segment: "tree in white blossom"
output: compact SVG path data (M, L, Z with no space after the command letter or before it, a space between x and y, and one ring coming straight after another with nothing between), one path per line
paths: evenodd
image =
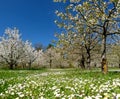
M46 61L46 57L45 53L41 50L39 50L38 53L38 55L35 61L34 62L35 66L37 66L37 68L46 67L47 63Z
M46 60L49 65L49 66L51 69L53 64L54 54L55 54L53 45L49 44L45 53L46 56Z
M56 11L57 16L59 16L62 20L62 22L60 22L56 20L55 22L58 26L63 28L65 30L61 35L57 35L57 36L59 40L58 41L58 45L59 43L60 47L64 47L64 49L68 50L66 51L67 53L70 52L69 54L69 58L71 55L75 60L75 55L76 53L76 57L80 57L78 58L76 58L78 60L80 67L85 68L85 60L87 64L87 68L90 68L91 61L91 57L92 51L98 42L98 35L91 31L92 30L88 27L84 27L86 26L82 24L84 23L81 23L77 22L80 21L78 13L74 16L71 15L74 14L70 12L72 11L69 11L73 5L69 5L66 9L66 11L67 12L63 13Z
M39 58L40 55L41 57L42 51L43 50L38 50L38 51L34 49L36 48L32 47L32 43L31 43L27 41L26 41L24 45L24 51L25 51L23 60L24 60L27 65L28 63L29 69L30 69L33 62L38 58Z
M83 33L84 32L85 32L88 27L91 32L92 33L101 39L101 57L102 63L101 67L103 72L106 73L107 73L107 63L106 52L106 48L107 40L111 37L110 39L114 37L114 36L118 36L119 33L120 35L120 0L105 0L107 1L101 0L70 0L70 5L66 7L66 11L65 13L57 11L56 12L57 16L61 17L62 21L61 22L55 21L55 23L58 23L58 26L61 27L65 28L68 31L72 31L72 35L74 33L79 33L87 35L88 33L89 32ZM81 30L81 25L83 30L82 32ZM63 21L64 20L66 21Z
M110 53L108 57L109 60L112 64L114 66L118 66L120 69L120 41L116 42L116 43L111 45L111 49ZM111 58L111 56L112 56L112 57ZM111 61L111 60L112 60L113 61Z
M15 28L14 29L8 28L5 30L5 34L1 37L0 38L0 59L2 59L2 62L7 63L5 64L9 65L9 68L12 69L15 67L13 66L17 66L17 65L20 61L21 58L23 58L23 53L24 53L23 49L24 45L20 37L19 30Z

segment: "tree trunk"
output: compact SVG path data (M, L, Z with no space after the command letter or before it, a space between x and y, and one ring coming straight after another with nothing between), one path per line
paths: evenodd
M87 55L87 68L90 69L91 67L90 68L91 59L90 50L88 48Z
M52 66L52 59L50 59L50 69Z
M107 61L106 54L106 35L104 33L102 40L102 53L101 58L102 56L101 69L102 71L105 75L108 71Z
M31 64L33 63L29 62L28 64L29 68L30 71L31 68Z
M119 69L120 67L120 56L119 58Z
M85 69L85 59L83 53L82 56L80 63L81 63L81 68L84 69Z
M10 69L13 70L13 64L10 64Z
M24 61L22 64L22 68L25 69L26 67L26 63Z
M60 61L59 59L60 63L60 68L61 68L65 67L62 65L62 63L64 59L64 58L62 51L60 55L61 57Z

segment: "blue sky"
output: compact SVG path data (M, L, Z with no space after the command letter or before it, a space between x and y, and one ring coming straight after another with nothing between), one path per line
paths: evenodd
M46 46L50 43L51 40L55 39L54 37L54 33L58 31L58 29L54 22L55 19L57 18L54 12L55 12L56 9L62 9L63 6L59 3L54 3L53 0L0 0L0 36L2 36L4 32L4 31L7 27L14 28L12 27L17 27L22 35L22 39L24 40L28 40L32 42L34 44L39 43L39 42Z

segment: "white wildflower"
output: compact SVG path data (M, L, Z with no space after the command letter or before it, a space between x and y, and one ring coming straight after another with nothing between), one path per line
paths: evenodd
M120 94L117 94L116 97L116 99L119 99L120 98Z

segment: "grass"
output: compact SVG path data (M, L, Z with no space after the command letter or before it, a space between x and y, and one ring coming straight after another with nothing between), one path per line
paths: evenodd
M120 72L114 72L112 71L105 75L103 74L99 71L94 71L89 72L85 70L67 69L43 69L41 70L1 70L0 73L0 99L4 99L8 98L11 99L96 99L96 98L100 99L107 98L111 99L120 97Z

